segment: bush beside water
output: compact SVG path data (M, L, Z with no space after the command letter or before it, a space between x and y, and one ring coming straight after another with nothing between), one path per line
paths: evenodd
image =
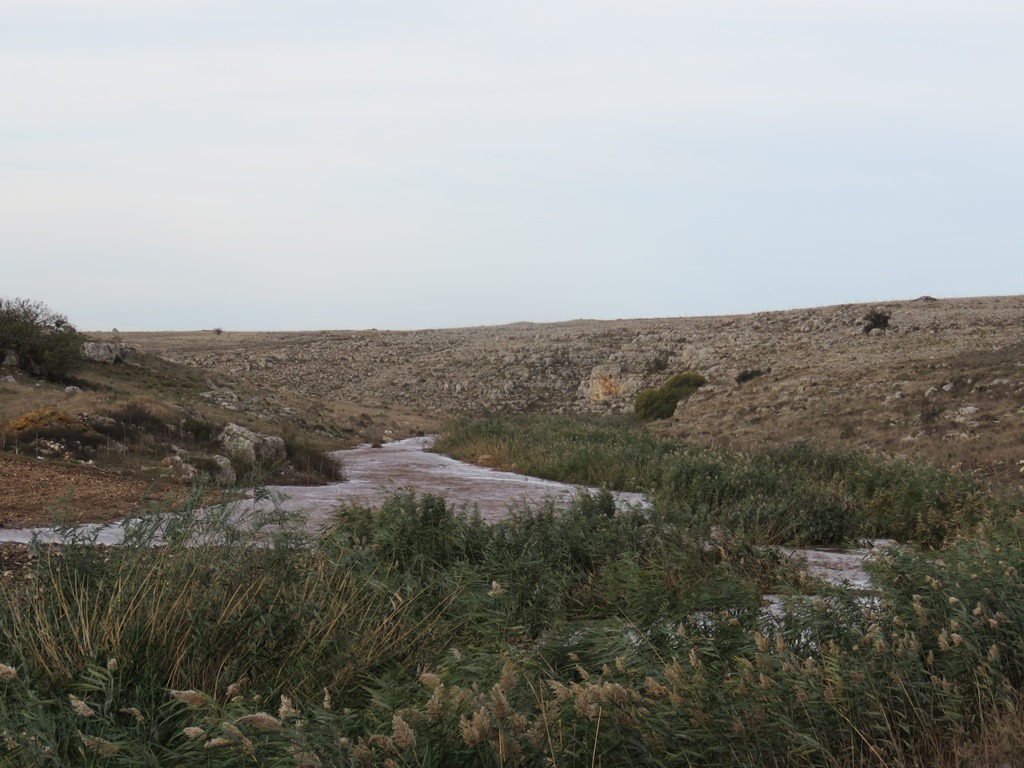
M667 444L618 424L536 420L460 425L466 436L482 431L501 441L509 457L531 454L523 434L547 434L562 450L536 452L535 460L589 474L588 464L633 455L621 484L656 492L654 510L615 512L607 492L583 497L564 514L549 506L516 509L508 520L491 526L435 497L398 494L377 510L345 504L324 536L307 536L299 518L275 509L239 526L228 508L200 514L200 494L179 510L155 510L131 524L124 544L108 548L70 539L62 549L40 548L31 577L0 587L0 764L9 765L532 765L982 765L977 750L993 734L1019 732L1024 661L1024 526L1009 500L965 479L865 456L821 454L804 446L745 457ZM751 492L792 510L816 497L846 499L848 515L869 517L869 526L905 525L912 512L940 502L955 521L936 550L910 545L890 551L873 569L878 593L867 598L813 583L793 562L761 544L772 527L740 519ZM766 590L786 596L778 616L760 608ZM886 518L878 509L894 503L901 511Z

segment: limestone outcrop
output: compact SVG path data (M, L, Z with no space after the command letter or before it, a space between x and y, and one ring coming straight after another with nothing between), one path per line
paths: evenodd
M272 466L283 464L286 460L286 448L283 438L261 434L234 423L228 423L217 437L217 441L223 448L234 466L241 468L249 468L257 465Z
M89 361L98 363L111 365L122 362L132 351L124 345L113 342L85 342L82 346L82 353L84 358Z

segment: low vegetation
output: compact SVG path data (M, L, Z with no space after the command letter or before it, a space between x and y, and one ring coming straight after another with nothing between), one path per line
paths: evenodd
M769 544L834 546L864 538L893 538L931 548L940 547L966 530L970 530L986 515L1010 515L1021 506L1021 494L990 485L981 479L899 459L889 459L862 451L831 449L807 443L773 446L747 453L689 445L651 435L637 421L526 415L452 422L435 445L435 450L469 461L585 485L648 493L665 508L695 524Z
M104 548L70 534L61 548L40 548L29 578L0 588L1 764L116 765L801 765L813 766L974 765L1016 759L1024 678L1024 524L1012 501L966 480L872 457L820 454L805 446L758 456L714 454L656 440L627 423L525 418L454 424L445 441L547 468L549 474L592 473L632 456L620 486L654 491L654 506L617 512L607 491L583 496L566 512L549 505L516 510L493 526L432 496L399 493L378 509L343 504L322 537L306 534L301 517L283 511L263 492L264 512L205 506L200 491L176 509L155 508L127 526L125 543ZM900 526L901 517L942 502L957 524L937 540L909 537L872 566L874 592L864 595L813 581L798 563L763 542L770 538L744 497L795 508L818 494L847 499L845 513L872 526ZM765 592L782 596L781 609L765 609Z

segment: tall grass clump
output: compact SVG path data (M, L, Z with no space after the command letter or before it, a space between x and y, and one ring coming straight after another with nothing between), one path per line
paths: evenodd
M105 549L80 540L42 557L25 586L4 588L0 620L5 658L0 664L0 761L12 765L377 765L726 765L883 766L966 765L990 733L1012 732L1024 678L1021 522L1002 522L979 537L962 537L939 553L911 547L891 550L873 569L877 592L867 598L837 590L809 598L786 586L799 580L793 564L764 548L736 546L712 550L680 528L639 509L614 512L605 494L582 498L562 515L549 506L519 509L507 520L491 526L436 497L399 494L378 509L344 506L322 539L306 538L287 514L270 512L263 520L211 519L182 510L168 525L141 524L124 544ZM782 610L768 613L760 603L765 588L786 595ZM139 547L159 528L165 547ZM424 533L424 527L442 531L456 543Z
M37 563L24 587L4 587L0 612L0 644L7 664L30 686L25 711L46 721L64 717L63 703L112 658L117 660L116 690L101 693L155 717L166 703L167 690L199 690L215 701L241 679L268 697L285 692L305 696L338 686L352 692L386 666L412 664L418 642L431 642L437 608L410 619L411 602L395 601L388 564L378 560L356 570L315 543L304 530L302 519L272 507L269 512L248 512L237 506L201 508L198 494L180 510L160 510L126 523L124 543L103 547L70 531L61 547L40 546ZM65 737L59 726L48 742L52 750L68 750L68 743L52 743Z
M650 435L635 417L589 418L577 416L555 416L535 414L458 419L448 423L434 444L433 450L460 459L543 478L614 490L633 491L649 491L660 474L662 456L674 450L673 446Z
M691 447L666 460L656 493L664 505L678 507L694 519L729 531L743 531L771 544L836 545L862 538L892 538L936 548L962 530L970 530L987 515L1008 513L1014 508L1015 496L1007 492L996 492L974 478L899 459L887 459L861 451L838 451L803 442L784 446L772 446L750 454Z
M807 442L765 448L748 453L694 446L652 436L635 420L533 415L457 420L446 427L434 450L464 459L541 477L597 487L646 492L656 499L661 514L671 514L707 534L712 528L727 537L746 538L769 544L833 546L863 538L893 538L934 548L975 526L987 516L1011 514L1021 506L1021 494L992 488L977 478L900 459L891 459L864 451L830 449Z

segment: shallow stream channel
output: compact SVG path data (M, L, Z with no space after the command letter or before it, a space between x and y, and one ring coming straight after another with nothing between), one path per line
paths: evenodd
M427 436L392 442L378 447L365 445L335 453L342 463L346 479L342 482L319 486L269 486L258 500L237 501L239 518L243 519L261 505L276 505L287 511L304 513L310 530L319 531L329 523L333 512L344 503L356 503L370 507L378 506L396 491L412 491L444 496L450 506L477 510L484 521L493 522L502 519L516 506L541 504L551 500L564 508L577 495L598 490L468 464L428 451L434 438ZM869 579L862 565L873 550L887 542L866 542L862 549L783 549L789 556L806 558L809 574L860 590L869 587ZM64 541L64 533L48 528L0 529L0 542L28 543L34 539L43 543ZM101 544L115 544L122 539L122 528L117 522L101 525L83 525L76 531ZM642 493L614 492L614 497L619 508L650 503Z

